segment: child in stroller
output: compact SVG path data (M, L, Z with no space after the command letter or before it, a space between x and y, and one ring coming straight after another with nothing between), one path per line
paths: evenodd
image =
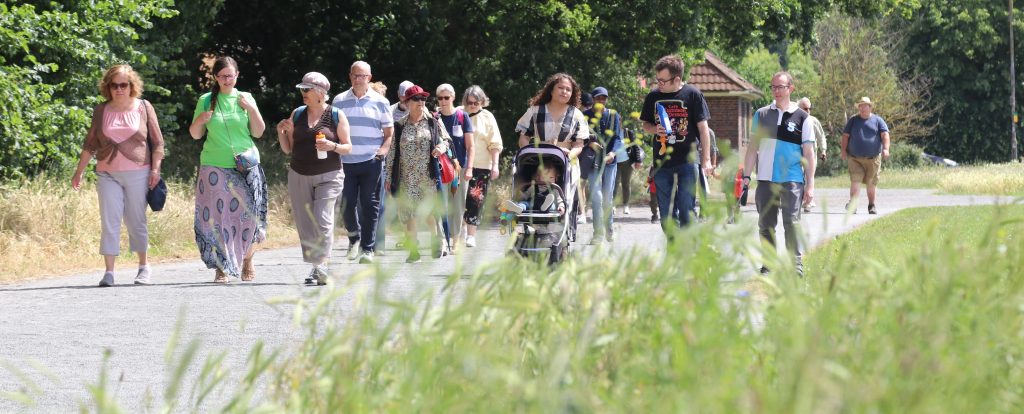
M571 165L563 150L553 145L537 144L521 148L517 153L513 166L512 200L506 200L501 205L504 228L515 236L513 252L524 257L546 257L549 263L554 264L563 261L570 252L570 243L575 241L574 191L565 191L575 187Z
M528 211L542 213L549 213L556 212L560 215L566 210L565 201L560 192L554 187L558 181L556 168L549 164L538 166L532 180L521 188L519 201L505 200L502 206L504 210L519 214Z

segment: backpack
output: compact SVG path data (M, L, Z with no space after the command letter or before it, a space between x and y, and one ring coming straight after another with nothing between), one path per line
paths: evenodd
M331 111L331 116L333 124L335 127L338 125L340 116L340 110L336 107L330 105ZM293 123L297 123L300 116L304 113L306 109L306 105L301 105L303 106L298 107L294 114L292 118Z

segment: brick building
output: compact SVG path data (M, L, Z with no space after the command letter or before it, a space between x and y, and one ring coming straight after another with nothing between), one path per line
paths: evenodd
M709 127L714 130L720 149L727 140L732 149L742 154L749 140L749 134L753 110L752 102L765 96L760 90L729 67L719 58L709 51L705 51L705 62L692 68L687 82L701 90L705 96L711 116Z

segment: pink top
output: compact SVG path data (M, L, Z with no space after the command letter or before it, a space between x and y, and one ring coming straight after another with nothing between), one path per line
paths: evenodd
M140 130L142 126L142 106L137 99L133 108L127 111L121 112L115 111L108 107L104 108L103 114L102 133L118 144L130 138L135 134L145 132ZM146 163L140 164L128 159L119 152L115 151L116 155L109 162L105 159L97 160L96 171L116 172L148 169L150 164Z

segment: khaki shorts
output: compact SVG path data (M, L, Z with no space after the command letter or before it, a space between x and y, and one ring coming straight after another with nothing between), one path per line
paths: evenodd
M881 154L874 157L862 157L848 156L847 160L850 178L852 183L860 182L864 184L872 186L877 185L881 168Z

